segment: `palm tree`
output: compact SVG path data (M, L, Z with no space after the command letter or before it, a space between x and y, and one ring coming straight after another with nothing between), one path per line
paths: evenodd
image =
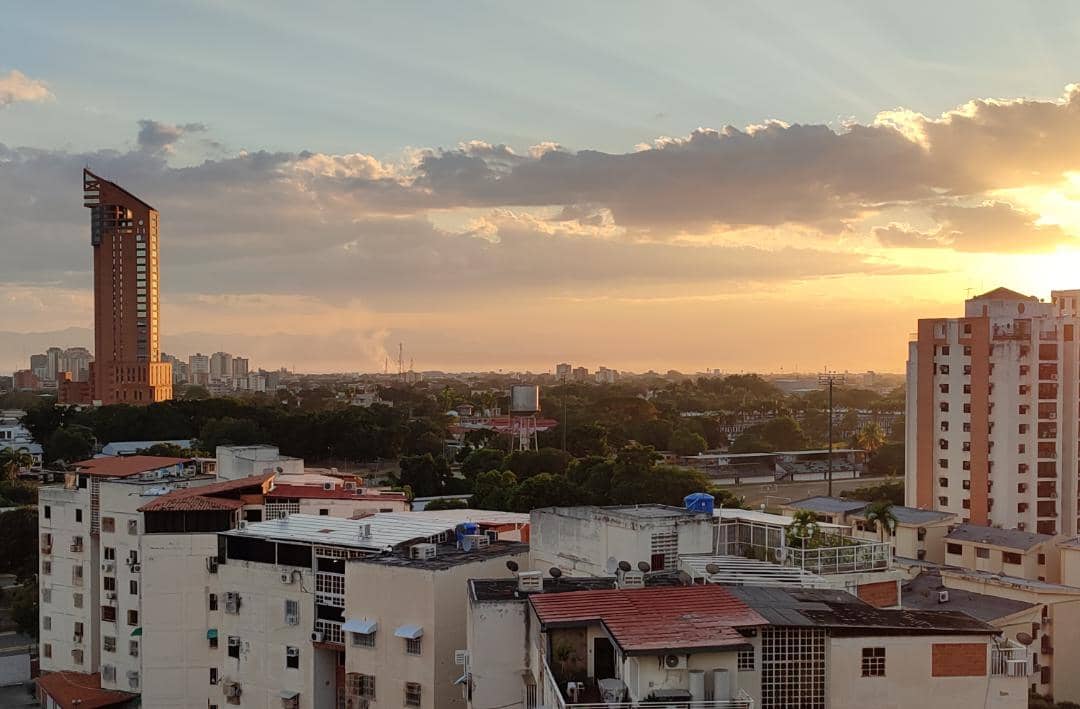
M892 510L892 504L886 500L879 500L868 505L864 510L863 515L868 522L874 523L879 535L879 540L884 542L884 534L887 530L890 535L894 534L898 523L898 519Z
M34 461L33 457L26 448L19 448L17 449L8 447L0 451L0 468L5 478L14 480L22 469L28 468L33 465Z
M792 516L792 521L787 530L787 542L791 546L805 547L807 542L816 537L819 531L819 525L816 517L813 512L806 510L797 510Z
M855 440L859 448L866 450L869 456L873 456L886 442L885 436L880 426L877 422L869 422L857 433Z

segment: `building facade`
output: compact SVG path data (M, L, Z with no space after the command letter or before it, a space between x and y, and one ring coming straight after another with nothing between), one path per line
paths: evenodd
M89 365L93 400L105 404L147 404L172 398L172 377L170 365L160 359L159 282L158 242L159 236L159 215L155 209L119 186L84 169L84 205L91 210L91 243L93 251L94 291L94 341L95 361Z
M964 317L920 319L915 339L909 343L907 374L906 450L906 501L909 506L955 513L962 521L1041 533L1076 535L1078 525L1077 452L1080 441L1078 426L1080 339L1080 291L1053 291L1050 303L1000 287L966 301Z

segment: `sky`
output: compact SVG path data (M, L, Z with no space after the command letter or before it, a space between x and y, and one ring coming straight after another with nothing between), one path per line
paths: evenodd
M250 356L254 364L311 371L381 371L401 342L417 369L550 371L559 362L633 370L812 371L822 369L901 371L917 318L957 315L966 296L1002 285L1046 298L1051 288L1080 287L1080 92L1080 9L1075 3L586 3L112 2L84 8L29 2L5 11L0 66L0 369L22 367L41 341L88 345L92 316L88 214L81 204L81 170L86 164L160 210L163 350L176 354L222 349Z

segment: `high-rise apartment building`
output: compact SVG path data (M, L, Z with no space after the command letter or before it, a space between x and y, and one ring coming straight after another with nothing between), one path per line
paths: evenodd
M170 365L160 361L159 322L158 238L159 218L155 209L119 186L84 170L84 205L91 210L91 243L93 247L95 347L95 360L90 367L92 398L103 404L121 403L144 404L170 399L172 395L172 378Z
M555 374L557 380L562 381L566 381L571 377L572 371L572 365L568 363L560 363L556 365Z
M233 361L233 357L230 353L218 351L212 354L209 361L211 381L227 381L232 378Z
M908 506L952 512L974 523L1051 534L1078 534L1080 493L1077 486L1080 406L1080 290L1052 291L1050 303L1000 287L966 301L964 318L919 319L917 337L910 342L907 369L906 455L906 493Z
M246 379L249 373L249 359L244 357L234 357L232 360L232 376L234 380L241 380Z

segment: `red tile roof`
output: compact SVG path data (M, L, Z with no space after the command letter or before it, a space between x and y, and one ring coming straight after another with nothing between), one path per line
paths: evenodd
M312 499L370 500L401 501L406 499L404 493L396 492L381 494L371 494L359 493L354 490L347 490L342 487L335 487L329 490L324 489L321 485L303 485L275 484L273 488L267 493L267 497L303 498Z
M44 674L37 679L38 686L63 709L94 709L121 705L134 699L136 695L114 690L101 689L100 674L92 674L60 671Z
M748 641L735 629L744 626L768 625L766 619L721 586L709 584L681 587L662 587L639 589L605 589L546 594L538 593L530 595L529 601L544 627L571 626L589 622L600 622L606 627L613 640L628 654L661 654L669 652L698 652L717 648L743 645Z
M263 490L268 480L274 477L274 473L265 473L232 480L228 480L201 486L176 490L140 507L138 511L197 511L238 509L243 503L239 500L221 496L230 493L241 493L254 489Z
M154 471L190 462L193 458L182 458L155 456L136 455L132 456L111 456L96 458L75 463L75 467L78 472L91 475L107 477L127 477L137 475L144 472Z

